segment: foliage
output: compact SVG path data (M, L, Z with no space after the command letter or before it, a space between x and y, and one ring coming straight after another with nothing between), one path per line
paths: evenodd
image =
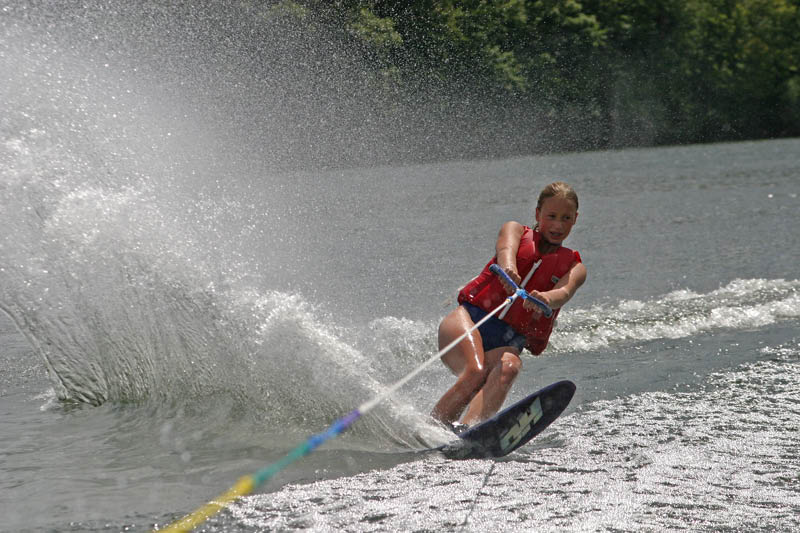
M306 10L317 14L314 20L339 29L341 37L371 65L375 83L394 98L402 92L440 94L442 109L454 98L496 115L508 109L531 119L573 124L581 137L566 147L590 147L708 141L800 134L800 1L792 0L342 0L334 2L318 0L279 1L278 7L306 20Z

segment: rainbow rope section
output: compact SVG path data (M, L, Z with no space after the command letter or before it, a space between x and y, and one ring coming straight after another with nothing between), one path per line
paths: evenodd
M324 432L314 435L303 443L292 450L283 458L251 475L240 478L234 486L214 500L181 519L158 531L162 533L179 533L191 531L212 516L240 497L247 495L290 464L310 453L324 442L340 434L362 416L362 412L358 409L337 420Z

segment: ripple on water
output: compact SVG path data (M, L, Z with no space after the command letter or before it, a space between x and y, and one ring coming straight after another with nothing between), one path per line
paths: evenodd
M800 394L794 385L800 377L797 346L779 352L779 359L748 364L730 372L711 375L703 390L677 393L654 392L590 404L556 422L544 437L504 460L449 461L436 454L386 470L367 472L350 477L284 487L278 492L247 497L220 519L228 528L372 531L387 530L473 530L501 527L508 531L607 530L727 530L797 530L800 526L800 454L797 450L797 428L800 424Z

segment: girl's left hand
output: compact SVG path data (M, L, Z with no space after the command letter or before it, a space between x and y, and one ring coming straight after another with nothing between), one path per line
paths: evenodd
M538 319L543 313L542 309L532 301L526 298L523 302L524 309L528 310L533 312L535 317ZM549 306L552 304L550 298L546 292L541 292L533 290L529 291L529 295L543 302Z

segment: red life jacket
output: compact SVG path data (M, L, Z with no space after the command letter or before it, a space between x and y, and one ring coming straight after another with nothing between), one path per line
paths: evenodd
M551 290L561 278L569 271L576 262L582 262L578 252L561 246L556 250L542 256L539 251L541 238L541 233L525 226L516 257L517 270L524 281L535 263L541 259L541 263L524 288L527 291L535 290L542 292ZM517 332L525 336L527 340L526 348L536 355L540 354L546 347L559 309L554 309L551 318L545 318L542 314L538 320L533 320L533 312L524 309L522 298L517 298L502 320L509 324ZM494 311L508 296L498 277L488 269L496 260L495 256L484 268L480 274L460 290L458 297L458 303L468 302L488 312Z

